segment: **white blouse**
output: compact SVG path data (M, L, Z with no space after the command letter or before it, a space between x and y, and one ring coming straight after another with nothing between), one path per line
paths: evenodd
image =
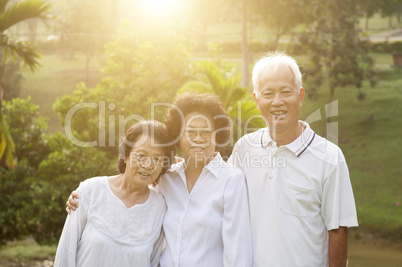
M128 266L157 266L163 246L163 233L161 229L166 209L166 205L162 196L151 189L148 200L144 203L127 208L121 200L112 193L107 177L96 177L83 182L77 190L79 194L79 208L67 217L59 243L54 266L97 266L117 266L121 267Z
M203 170L192 190L188 193L183 162L173 165L169 171L161 177L158 188L159 192L164 195L167 206L167 210L163 226L166 239L166 248L162 255L160 263L161 267L186 267L190 266L199 267L210 267L231 266L247 267L252 265L252 244L247 193L245 177L242 171L223 161L219 153L215 157Z

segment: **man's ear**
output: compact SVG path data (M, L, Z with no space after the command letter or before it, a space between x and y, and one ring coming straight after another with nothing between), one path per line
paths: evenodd
M259 105L257 99L256 93L253 92L253 98L258 110L260 110Z
M304 88L301 88L299 94L300 107L301 105L302 107L302 105L304 98L305 92Z

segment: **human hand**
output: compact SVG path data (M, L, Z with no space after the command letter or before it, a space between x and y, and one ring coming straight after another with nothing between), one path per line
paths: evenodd
M158 185L160 178L159 176L153 183L149 184L150 187L154 188Z
M75 211L78 206L79 203L76 200L75 202L75 198L78 199L79 197L79 195L77 191L73 191L70 195L67 202L66 203L66 210L68 214L71 214L71 211Z
M184 161L184 159L180 157L175 156L174 159L174 163L178 163Z

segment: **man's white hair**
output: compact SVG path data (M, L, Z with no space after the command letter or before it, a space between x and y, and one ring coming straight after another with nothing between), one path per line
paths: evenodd
M252 76L252 80L254 92L258 98L259 86L259 80L262 73L267 71L275 73L277 70L286 67L290 69L294 75L296 85L299 90L299 93L302 86L302 75L296 60L282 52L277 51L273 52L269 52L256 63L253 69Z

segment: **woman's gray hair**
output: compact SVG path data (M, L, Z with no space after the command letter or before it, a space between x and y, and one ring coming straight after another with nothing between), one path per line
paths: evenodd
M290 69L293 73L295 78L295 83L299 90L299 92L302 87L302 75L296 60L282 52L277 51L273 52L269 52L256 63L253 69L252 76L252 80L254 91L253 91L258 97L259 81L260 77L263 72L267 71L271 71L275 72L279 69L286 67Z

